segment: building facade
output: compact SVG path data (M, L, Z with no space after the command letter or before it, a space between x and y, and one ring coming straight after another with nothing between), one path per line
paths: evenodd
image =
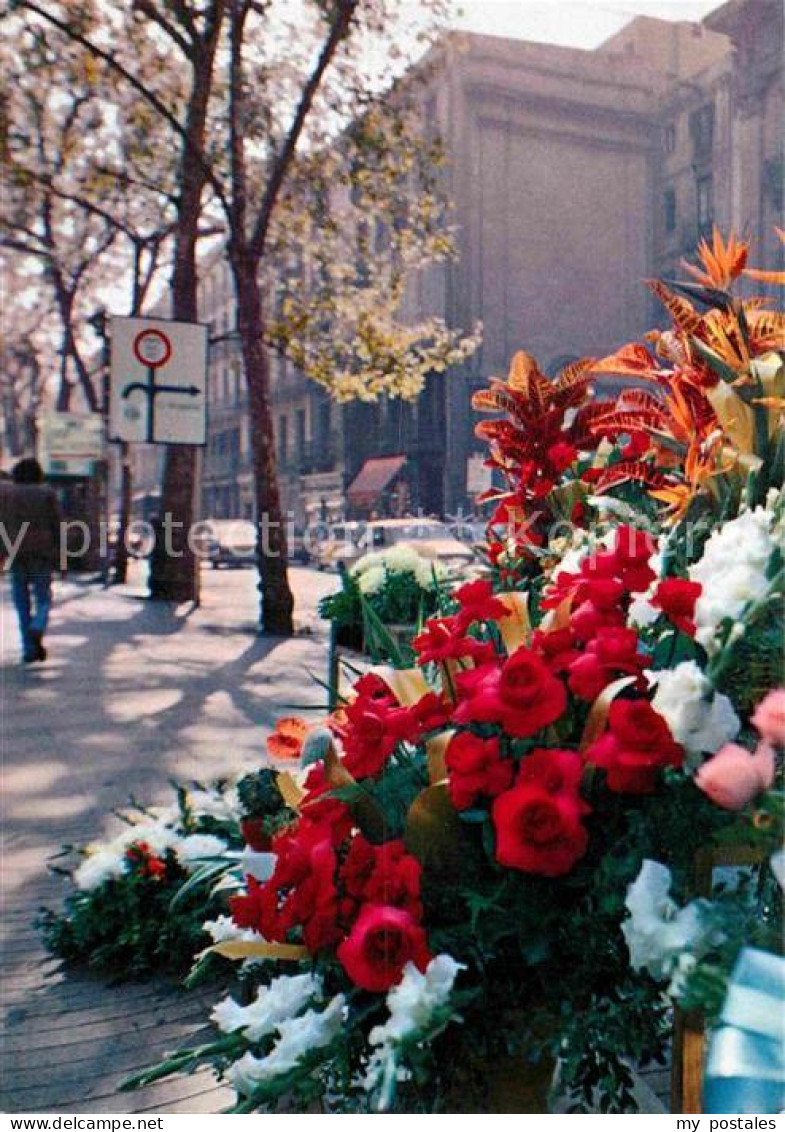
M422 95L424 120L442 134L447 156L446 191L453 204L458 246L458 260L412 281L404 315L439 314L451 326L468 330L481 320L484 344L466 365L430 379L418 402L338 405L282 358L273 359L272 390L283 505L298 525L340 518L351 511L351 485L370 462L405 456L394 505L438 515L472 508L470 475L479 451L469 397L493 375L505 375L513 352L526 348L550 374L571 359L608 353L661 321L661 311L643 281L654 276L672 277L715 223L751 239L754 263L774 268L782 254L773 229L782 219L782 8L778 0L731 0L698 25L639 17L593 52L477 35L452 34L436 53L434 69ZM218 251L204 264L199 313L211 326L209 442L203 461L204 516L253 516L251 453L245 388L236 338L231 280L226 261Z

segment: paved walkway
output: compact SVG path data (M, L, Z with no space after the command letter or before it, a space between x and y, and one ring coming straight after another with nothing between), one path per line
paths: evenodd
M197 611L148 603L130 588L124 592L71 583L59 586L49 640L50 660L42 666L19 666L16 626L5 583L0 581L0 746L2 757L2 915L0 995L4 1015L0 1075L4 1112L219 1112L232 1097L206 1073L161 1083L130 1095L116 1093L119 1080L179 1043L187 1044L204 1024L215 994L173 993L170 984L147 982L111 986L89 974L62 973L42 948L32 924L40 905L59 906L68 883L47 870L47 859L65 843L82 844L112 829L111 808L123 805L131 794L153 803L172 800L168 780L209 779L259 763L265 731L295 695L298 704L321 702L324 693L307 675L326 673L326 641L315 614L315 599L335 582L308 571L294 570L300 620L316 632L278 643L254 636L255 594L251 571L205 573L203 604Z

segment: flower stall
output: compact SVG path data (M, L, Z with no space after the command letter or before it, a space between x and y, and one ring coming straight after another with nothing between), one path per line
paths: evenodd
M673 1056L676 1110L700 1102L693 1071L695 1042L711 1036L708 1082L723 1080L718 1042L739 1022L726 993L758 971L782 971L782 764L785 741L783 672L785 392L782 315L758 298L738 300L731 289L746 269L746 245L716 234L685 282L653 285L673 324L605 359L583 359L549 380L528 354L516 354L508 378L475 395L474 408L495 415L478 426L497 480L489 538L490 576L444 592L403 653L363 674L330 715L303 738L299 772L281 780L286 810L266 831L267 867L226 891L227 911L210 953L241 961L250 987L243 1002L225 996L213 1010L214 1040L152 1067L129 1085L209 1064L237 1090L235 1113L315 1106L326 1112L520 1112L634 1110L634 1069ZM634 379L612 403L594 389L607 374ZM781 1080L764 1095L782 1107Z

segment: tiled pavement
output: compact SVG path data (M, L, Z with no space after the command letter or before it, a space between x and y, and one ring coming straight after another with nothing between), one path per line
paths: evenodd
M47 860L63 844L88 842L112 826L111 808L123 805L132 794L151 803L171 799L168 779L213 778L259 760L265 728L296 693L297 702L318 702L324 695L307 673L324 674L326 643L321 632L282 642L263 641L253 634L255 596L251 571L205 575L203 606L193 611L146 603L137 595L70 583L59 587L49 642L51 659L44 665L22 668L18 663L15 621L6 585L0 581L0 747L2 758L2 831L0 997L4 1018L0 1070L2 1112L188 1113L219 1112L232 1097L206 1073L160 1083L131 1094L117 1094L119 1080L179 1043L188 1044L205 1022L215 994L174 992L170 983L142 982L110 986L90 973L62 973L42 948L32 922L40 905L58 906L67 885L47 869ZM314 598L330 584L310 572L296 571L301 621L315 626Z

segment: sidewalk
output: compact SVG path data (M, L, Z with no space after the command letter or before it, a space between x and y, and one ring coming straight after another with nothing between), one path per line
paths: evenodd
M265 731L289 706L324 702L324 692L308 675L326 675L326 637L315 613L316 599L336 583L309 570L292 570L300 622L313 628L313 634L274 642L255 637L256 596L253 571L204 572L203 605L195 611L142 601L139 578L122 592L70 582L58 587L48 643L50 659L45 665L19 665L16 624L6 580L0 580L0 752L2 756L2 969L0 999L4 1012L0 1110L7 1112L219 1112L233 1096L205 1073L160 1084L130 1095L117 1095L117 1082L179 1042L187 1043L206 1022L213 996L209 993L182 995L150 982L111 987L89 974L61 974L43 950L32 925L40 905L58 906L68 884L47 871L47 859L65 843L81 844L99 837L117 822L109 813L133 796L152 803L171 799L169 779L210 779L256 765L263 756Z

